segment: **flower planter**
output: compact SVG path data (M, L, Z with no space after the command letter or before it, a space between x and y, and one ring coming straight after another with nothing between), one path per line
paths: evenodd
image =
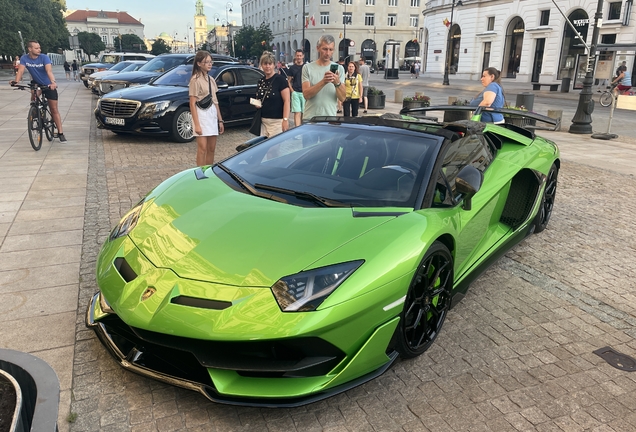
M427 101L403 101L403 109L408 109L421 108L430 106L430 103Z
M443 122L454 122L464 120L468 120L471 118L472 112L473 111L445 111L444 114Z
M385 107L385 103L386 95L382 94L384 95L367 95L368 101L368 108L371 109L384 109Z

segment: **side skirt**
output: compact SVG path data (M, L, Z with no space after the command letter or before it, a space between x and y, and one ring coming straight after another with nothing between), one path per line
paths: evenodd
M527 226L513 234L493 250L489 257L477 265L454 287L453 292L450 309L451 309L463 299L471 283L483 273L502 256L534 231L534 224L528 222Z

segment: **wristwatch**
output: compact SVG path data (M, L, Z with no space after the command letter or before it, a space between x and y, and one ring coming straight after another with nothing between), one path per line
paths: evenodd
M288 118L283 118L283 121L288 121Z
M341 84L341 82L336 83L334 85L335 87L339 87Z

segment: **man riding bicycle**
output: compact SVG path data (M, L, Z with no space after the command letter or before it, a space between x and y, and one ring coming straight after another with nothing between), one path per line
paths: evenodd
M15 81L9 83L13 85L20 83L25 68L28 70L32 78L32 83L44 87L42 90L47 99L53 120L57 126L59 142L66 142L67 140L63 133L62 122L58 107L58 95L56 82L52 70L51 62L48 56L41 53L41 48L39 42L32 40L27 43L28 54L23 55L20 60L20 64L17 72Z

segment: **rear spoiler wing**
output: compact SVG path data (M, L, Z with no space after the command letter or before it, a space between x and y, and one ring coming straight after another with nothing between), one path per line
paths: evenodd
M501 108L497 109L491 108L467 106L447 105L439 105L426 107L408 109L404 108L400 110L400 114L426 114L427 111L474 111L471 121L481 121L481 115L483 111L503 114L506 117L517 117L537 121L548 124L553 127L538 127L533 124L524 127L531 129L558 130L560 126L560 119L556 119L533 112L513 109Z

